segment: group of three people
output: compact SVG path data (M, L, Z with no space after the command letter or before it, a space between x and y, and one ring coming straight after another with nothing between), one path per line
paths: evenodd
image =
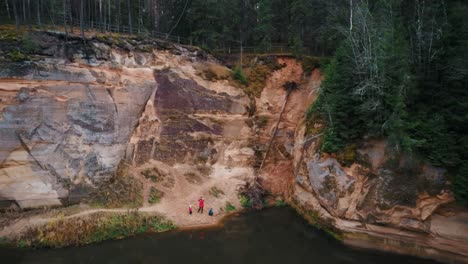
M203 197L200 197L199 201L198 199L199 207L197 212L199 213L203 213L204 207L204 202L205 202ZM210 208L208 214L210 215L208 216L213 216L214 212L213 214L213 210L214 209ZM192 205L189 205L189 213L191 216L192 212Z

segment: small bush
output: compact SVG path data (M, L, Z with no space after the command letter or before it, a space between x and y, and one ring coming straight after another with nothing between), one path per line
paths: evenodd
M27 53L29 54L33 54L39 51L39 46L32 40L30 36L25 36L22 40L22 50Z
M247 197L243 195L241 195L240 198L240 202L242 207L245 208L251 208L253 203L253 201Z
M286 204L282 199L279 199L275 200L275 206L278 207L282 207L286 206Z
M262 128L266 126L268 123L268 117L266 116L259 116L257 121L257 125Z
M226 212L229 213L237 210L237 208L229 202L226 202Z
M164 195L164 193L153 187L151 187L148 199L148 201L150 204L154 204L159 203L161 199Z
M7 58L14 62L21 62L27 60L28 60L28 56L21 52L16 50L7 53Z
M257 209L262 209L263 207L263 203L266 193L262 188L258 182L251 183L247 182L239 191L242 206L245 207Z
M143 170L141 173L145 178L150 180L155 183L163 181L164 177L164 175L155 167L153 168L151 168Z
M224 192L220 189L215 186L211 187L213 188L210 188L209 194L212 195L212 196L217 198L221 196L222 195L224 195Z
M248 81L246 77L243 72L242 68L240 67L236 67L233 72L232 77L233 79L237 81L243 85L248 85Z
M0 237L0 247L7 246L9 246L11 243L12 242L8 239L4 237Z

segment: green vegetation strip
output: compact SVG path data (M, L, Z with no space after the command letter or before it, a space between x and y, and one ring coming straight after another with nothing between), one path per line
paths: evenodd
M63 247L84 245L112 239L118 239L146 232L163 232L177 228L174 224L164 219L163 217L135 212L118 214L112 213L98 213L88 216L80 218L63 219L50 222L45 225L28 229L15 243L19 247L42 247L59 248Z
M317 211L313 210L309 210L301 207L298 203L294 201L290 203L291 207L296 210L296 212L304 218L310 224L316 228L323 231L335 239L339 241L344 241L344 233L334 226L334 220L330 219L321 218Z

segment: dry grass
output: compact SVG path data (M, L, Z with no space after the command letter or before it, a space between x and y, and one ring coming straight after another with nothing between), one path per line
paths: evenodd
M200 164L196 166L197 171L202 175L207 176L209 176L210 175L212 171L212 167L208 165L204 164Z
M219 198L220 196L226 194L222 190L215 186L214 186L210 188L209 193L210 195L214 197Z
M145 178L150 180L155 183L163 181L166 175L159 170L155 167L153 168L151 168L143 170L141 173Z
M137 213L139 212L130 212L128 213L115 214L109 213L98 213L84 217L78 218L64 219L50 222L42 226L31 228L21 235L16 242L17 246L22 247L45 247L58 248L62 247L83 245L111 239L117 239L137 234L151 231L154 232L162 232L176 228L172 223L159 216Z
M150 192L148 198L148 202L151 204L155 204L159 203L161 199L164 195L164 192L163 192L159 190L154 187L151 187Z
M203 67L199 73L200 76L206 80L212 81L223 80L229 79L231 75L231 70L224 66L219 65L215 64L208 64Z
M203 181L201 176L193 172L188 172L184 174L185 179L190 183L194 184L198 184L202 182Z

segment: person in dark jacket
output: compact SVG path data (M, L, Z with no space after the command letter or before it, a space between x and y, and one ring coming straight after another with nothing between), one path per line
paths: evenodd
M211 207L208 214L210 215L208 216L213 216L214 212L213 214L213 210Z

